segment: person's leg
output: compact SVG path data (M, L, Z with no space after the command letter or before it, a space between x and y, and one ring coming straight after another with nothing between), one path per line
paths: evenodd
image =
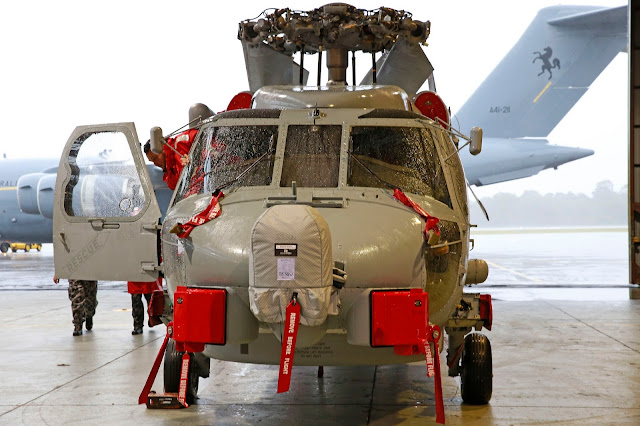
M85 325L87 330L91 330L93 326L93 317L95 314L98 303L97 298L97 281L84 281L85 301Z
M133 325L133 329L132 334L134 335L141 334L143 329L144 317L144 307L141 294L131 294L132 306Z
M68 293L71 304L74 328L73 336L77 336L82 335L82 327L84 320L84 290L82 285L79 281L73 280L69 280L69 284Z

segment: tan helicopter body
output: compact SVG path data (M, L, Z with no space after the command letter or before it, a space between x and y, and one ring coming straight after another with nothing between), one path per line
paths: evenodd
M491 358L487 337L469 331L491 326L490 297L463 293L463 286L486 280L486 262L468 259L470 236L465 176L457 152L457 133L439 116L428 117L430 109L416 106L415 84L408 90L392 84L380 84L373 69L372 84L345 85L345 50L390 51L385 63L392 64L394 43L401 35L414 56L428 34L428 24L412 20L406 13L385 9L370 14L336 3L301 15L283 9L256 23L242 22L240 36L250 63L253 49L278 49L267 44L269 31L291 33L296 22L310 26L329 16L337 29L324 38L330 70L330 85L263 84L270 76L248 76L254 92L250 107L224 112L197 123L199 131L162 224L133 123L79 127L72 135L63 156L56 186L57 206L54 213L54 241L56 272L58 277L150 281L163 271L168 287L167 322L172 319L164 371L166 392L179 392L184 351L191 354L188 380L182 377L189 399L196 397L198 376L208 377L208 358L252 363L279 364L289 381L293 365L351 365L404 363L426 358L432 375L433 351L443 350L442 328L449 334L449 375L463 374L463 397L467 402L486 403L491 395ZM116 144L132 158L113 164L86 164L82 152ZM307 54L323 50L299 29L297 42ZM354 39L354 21L368 30L368 37ZM162 142L160 130L152 130L152 146L157 150ZM397 79L399 75L380 67L381 78ZM474 131L472 151L479 151L478 129ZM284 42L277 54L285 56L291 45ZM296 81L294 72L282 78Z

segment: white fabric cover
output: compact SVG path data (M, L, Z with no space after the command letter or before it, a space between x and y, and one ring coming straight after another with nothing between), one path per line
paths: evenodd
M252 231L250 248L249 279L249 293L251 310L259 321L267 323L284 323L285 310L294 292L298 293L298 302L301 306L300 320L302 325L317 326L324 322L327 315L333 281L332 276L332 257L330 232L327 223L317 210L309 206L301 205L277 205L268 209L257 220ZM295 264L294 279L279 279L278 268L278 259L284 259ZM275 256L275 244L297 244L297 256Z

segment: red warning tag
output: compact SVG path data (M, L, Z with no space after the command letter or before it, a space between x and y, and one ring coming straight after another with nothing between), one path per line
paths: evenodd
M438 225L439 219L430 215L418 204L400 190L396 188L394 191L393 197L407 206L412 208L417 213L425 219L425 227L424 234L430 246L438 243L440 236L440 230Z
M432 353L430 344L428 340L424 340L424 344L425 354L427 366L427 377L433 377L435 374L434 358Z
M219 202L225 195L220 191L213 194L209 205L202 211L191 217L186 224L178 223L170 230L170 233L175 233L180 238L187 238L194 228L208 222L213 219L217 218L221 213L221 208Z
M428 356L431 355L431 350L429 340L434 342L435 353L431 356L431 360L433 369L435 391L436 413L436 423L445 424L445 417L442 386L439 358L440 351L439 350L438 340L442 330L437 326L431 326L429 333L429 338L425 343L425 349L428 350ZM429 362L427 358L428 378L430 369Z
M186 400L186 395L188 382L189 372L189 365L190 357L188 353L185 353L182 358L182 363L181 368L179 389L178 400L183 406L188 407Z
M290 386L291 374L295 352L295 346L299 324L300 310L300 306L294 298L289 304L286 309L285 327L282 340L282 346L280 364L277 393L287 392Z

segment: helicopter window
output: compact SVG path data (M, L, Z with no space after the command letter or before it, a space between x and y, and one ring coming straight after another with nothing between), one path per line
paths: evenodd
M199 135L191 155L191 160L181 178L177 200L183 199L193 194L208 193L222 187L231 188L242 186L265 186L271 183L272 178L274 154L277 141L278 126L253 126L230 126L208 127L202 129Z
M336 125L290 125L288 129L280 186L291 186L292 181L296 181L297 185L301 187L337 187L339 171L341 136L342 126Z
M353 127L351 132L352 152L349 163L348 185L353 186L376 187L387 188L383 181L400 188L404 191L432 197L448 206L452 207L447 185L431 133L424 129L413 127Z
M129 217L138 216L145 205L145 196L125 133L109 131L111 132L95 132L82 134L73 144L67 160L71 169L70 179L65 189L64 200L64 205L66 213L71 216L90 217Z

